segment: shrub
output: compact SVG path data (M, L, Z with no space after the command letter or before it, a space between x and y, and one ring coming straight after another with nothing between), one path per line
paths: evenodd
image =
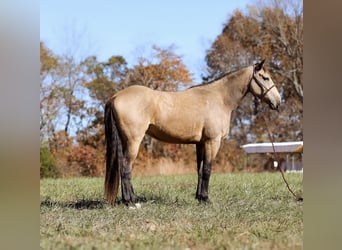
M75 146L73 147L71 152L68 157L68 161L70 165L75 165L75 164L79 166L79 173L83 176L91 176L93 177L98 176L102 176L104 171L103 172L104 155L96 149L88 145L78 145L80 146Z
M51 154L51 153L47 147L41 147L40 150L40 178L56 178L60 176L59 172L57 168L56 162L54 158Z

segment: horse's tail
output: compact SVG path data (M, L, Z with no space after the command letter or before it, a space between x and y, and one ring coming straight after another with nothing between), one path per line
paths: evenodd
M111 206L115 201L117 196L120 179L120 171L124 163L124 159L122 139L120 132L118 129L114 111L113 107L112 98L111 101L108 101L105 106L105 115L104 119L105 127L106 153L106 165L105 188L105 196L108 202Z

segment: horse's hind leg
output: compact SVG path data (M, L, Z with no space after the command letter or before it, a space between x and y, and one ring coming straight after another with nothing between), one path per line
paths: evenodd
M136 201L136 197L134 191L132 183L132 168L134 161L136 158L138 153L139 147L141 140L140 141L133 140L135 141L128 141L127 144L127 150L125 150L126 154L125 159L126 157L126 162L121 170L121 183L122 197L123 203L129 206L135 206Z

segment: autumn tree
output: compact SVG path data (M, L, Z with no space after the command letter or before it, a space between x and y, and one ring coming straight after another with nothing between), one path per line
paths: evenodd
M105 142L103 121L104 119L104 107L109 98L118 91L125 87L125 80L127 69L127 64L125 60L122 56L112 56L107 60L102 62L97 60L96 56L90 56L81 62L80 66L84 75L84 79L82 86L86 89L89 96L87 103L87 108L84 110L87 121L83 127L77 131L76 139L77 143L68 157L69 163L73 165L78 164L82 175L86 175L97 176L103 174L105 147L104 149Z
M152 47L152 57L146 57L142 56L138 58L138 62L128 74L127 83L130 85L137 84L146 86L150 88L158 90L171 91L175 91L182 87L189 86L192 81L192 77L190 73L182 61L182 57L174 53L175 48L174 46L170 46L164 49L154 45Z
M40 44L40 62L41 66L40 71L40 120L41 142L41 148L45 160L49 158L48 151L51 155L51 157L56 158L56 165L61 165L61 162L66 159L73 149L73 139L68 132L72 131L73 135L84 128L82 120L86 118L86 102L87 96L83 85L85 78L85 74L82 62L77 62L74 57L67 55L55 55L42 41ZM40 168L45 171L46 168Z
M55 128L54 119L57 115L59 107L59 105L55 98L57 94L56 87L57 76L58 58L51 50L47 48L43 42L40 42L40 111L40 132L41 140L46 140L51 137Z
M59 57L52 52L43 42L40 42L40 139L41 143L40 152L40 177L58 177L59 175L55 158L51 152L54 144L54 138L56 138L56 130L58 113L62 106L59 101L60 93L58 90L58 77Z
M264 58L282 97L283 103L278 114L267 109L259 113L260 105L258 101L249 94L233 114L232 118L231 137L238 141L240 145L248 141L269 141L261 113L265 113L269 120L268 125L274 132L277 141L302 140L303 136L302 128L303 100L303 22L302 1L294 1L271 0L254 6L250 6L245 14L238 10L229 18L222 31L207 52L206 59L208 70L208 74L204 80L211 80L226 72L250 65Z
M128 69L126 60L121 56L111 56L108 60L103 62L99 62L95 56L87 57L84 62L85 70L87 74L88 78L87 82L84 85L89 91L90 96L96 101L98 105L104 109L104 105L113 94L118 91L125 87L125 80Z
M302 122L303 116L303 10L302 1L298 0L265 0L253 6L248 6L247 11L236 10L228 19L224 26L221 34L219 34L206 54L207 74L202 80L207 81L212 80L223 74L250 65L266 58L266 66L271 72L272 77L282 97L282 103L279 113L270 110L256 98L249 93L244 99L239 106L232 114L232 121L230 135L230 143L225 142L222 147L231 146L229 151L236 151L242 144L250 142L262 142L270 140L267 133L266 126L271 130L275 141L282 141L303 140L303 134ZM262 166L261 158L255 164ZM222 155L222 151L218 153L218 160ZM266 124L264 118L266 116Z
M83 144L94 147L94 148L101 147L100 145L104 144L104 130L103 126L104 112L104 107L109 98L117 92L125 87L125 79L127 71L127 61L121 56L113 56L103 62L99 62L95 56L91 56L82 61L83 68L86 75L86 81L82 84L87 89L91 99L88 101L87 116L92 118L87 124L87 126L82 130L78 131L77 140Z
M68 134L71 126L76 127L80 127L82 117L84 117L85 103L84 97L85 97L83 84L85 75L82 68L82 63L76 62L74 57L68 55L58 56L54 55L41 41L40 47L41 55L40 54L41 68L40 72L41 78L40 105L41 113L40 126L42 138L43 137L51 139L53 137L55 130L63 130L65 134Z

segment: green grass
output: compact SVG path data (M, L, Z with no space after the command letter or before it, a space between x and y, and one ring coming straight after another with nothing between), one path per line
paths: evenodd
M141 209L132 210L122 205L111 207L106 204L103 198L103 178L47 179L41 180L40 200L41 198L40 243L41 249L303 249L303 203L295 201L286 188L279 173L262 173L254 174L245 174L213 174L210 181L209 192L211 203L207 205L199 204L194 198L197 179L196 175L147 177L134 177L133 185L142 205ZM302 192L302 174L286 174L287 179L295 191Z

